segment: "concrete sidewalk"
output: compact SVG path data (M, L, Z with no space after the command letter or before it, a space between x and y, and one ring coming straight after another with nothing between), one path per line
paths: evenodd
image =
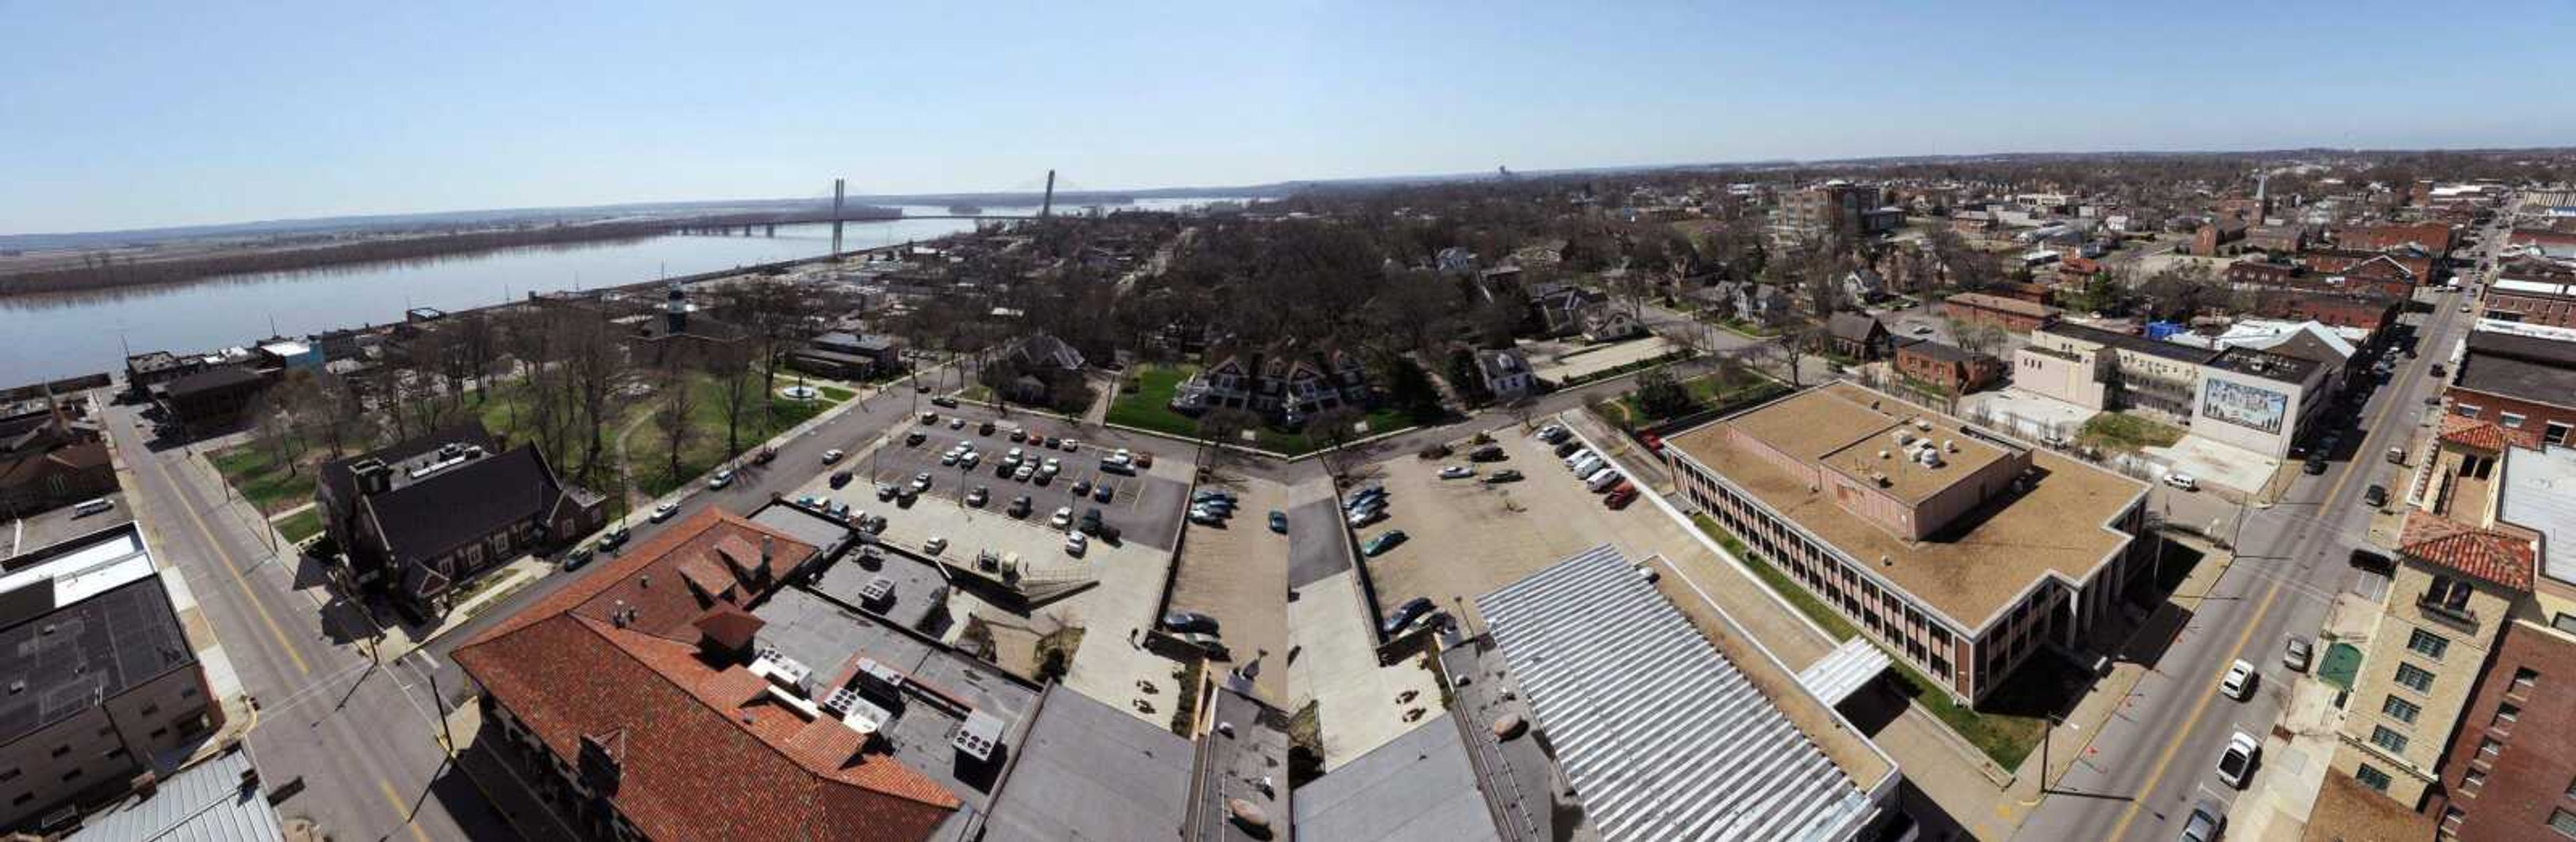
M2312 819L2337 745L2345 711L2334 704L2342 689L2311 674L2300 676L2292 687L2291 701L2264 742L2265 774L2258 776L2252 788L2234 801L2229 817L2229 836L2247 840L2299 840ZM2317 656L2321 661L2325 642L2333 640L2364 640L2377 623L2381 606L2348 592L2339 596L2329 611Z

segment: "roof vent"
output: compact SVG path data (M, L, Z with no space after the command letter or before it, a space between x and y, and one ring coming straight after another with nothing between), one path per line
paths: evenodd
M1944 439L1944 449L1951 453L1957 453L1959 449L1955 439Z

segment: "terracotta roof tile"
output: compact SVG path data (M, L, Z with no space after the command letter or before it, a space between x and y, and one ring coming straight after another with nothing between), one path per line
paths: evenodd
M2439 440L2493 453L2502 453L2508 445L2529 448L2540 447L2540 438L2536 431L2511 429L2494 422L2445 413L2439 431Z
M2531 540L2493 530L2478 528L2421 512L2409 514L2401 533L2400 552L2406 556L2490 582L2523 591L2532 590L2537 552Z
M595 573L564 588L459 647L453 656L487 691L561 758L578 759L582 735L622 734L617 807L650 838L919 840L927 838L961 803L940 784L884 755L862 752L857 735L832 720L815 720L766 696L767 682L738 666L720 666L699 658L693 627L703 608L678 609L694 601L676 568L688 559L711 557L723 539L772 541L773 567L785 568L815 550L733 515L710 511L667 528ZM610 617L619 605L639 609L636 623L621 628ZM657 574L665 581L648 587L639 580Z

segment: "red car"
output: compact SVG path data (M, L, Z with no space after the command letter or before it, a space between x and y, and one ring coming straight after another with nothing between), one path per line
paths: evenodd
M1642 437L1642 444L1651 452L1660 453L1664 446L1664 442L1658 435L1652 434L1647 434Z
M1636 489L1630 488L1621 491L1615 492L1605 498L1604 503L1606 507L1612 510L1619 510L1623 509L1635 500L1639 495Z

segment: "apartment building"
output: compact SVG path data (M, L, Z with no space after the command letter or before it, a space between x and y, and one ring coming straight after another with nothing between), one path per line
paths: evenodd
M2297 438L2331 403L2342 362L2302 357L2285 341L2270 351L2247 346L2227 347L2203 366L2199 380L2199 398L2192 408L2193 434L2275 458L2286 457ZM2332 358L2330 350L2316 356Z
M76 810L120 798L140 774L153 770L157 754L183 747L219 726L222 715L139 530L132 522L11 558L0 572L0 679L10 690L0 701L0 830L56 825Z
M2435 451L2422 461L2411 491L2396 575L2352 698L2333 768L2413 809L2436 816L2445 839L2543 838L2545 829L2576 830L2576 758L2564 750L2563 736L2576 721L2576 696L2551 688L2576 676L2576 566L2576 501L2563 490L2576 482L2576 450L2540 444L2529 432L2456 416L2443 419Z
M1878 186L1836 180L1783 194L1773 230L1782 237L1793 241L1821 237L1835 229L1859 234L1877 233L1895 229L1903 223L1901 211L1885 205L1885 192Z
M2044 451L2035 451L1961 421L1849 384L1819 386L1666 438L1665 458L1685 499L1859 627L1873 640L1963 701L1982 699L2049 642L2076 647L2097 621L2117 611L2120 598L2149 562L2137 541L2147 489L2143 483Z

